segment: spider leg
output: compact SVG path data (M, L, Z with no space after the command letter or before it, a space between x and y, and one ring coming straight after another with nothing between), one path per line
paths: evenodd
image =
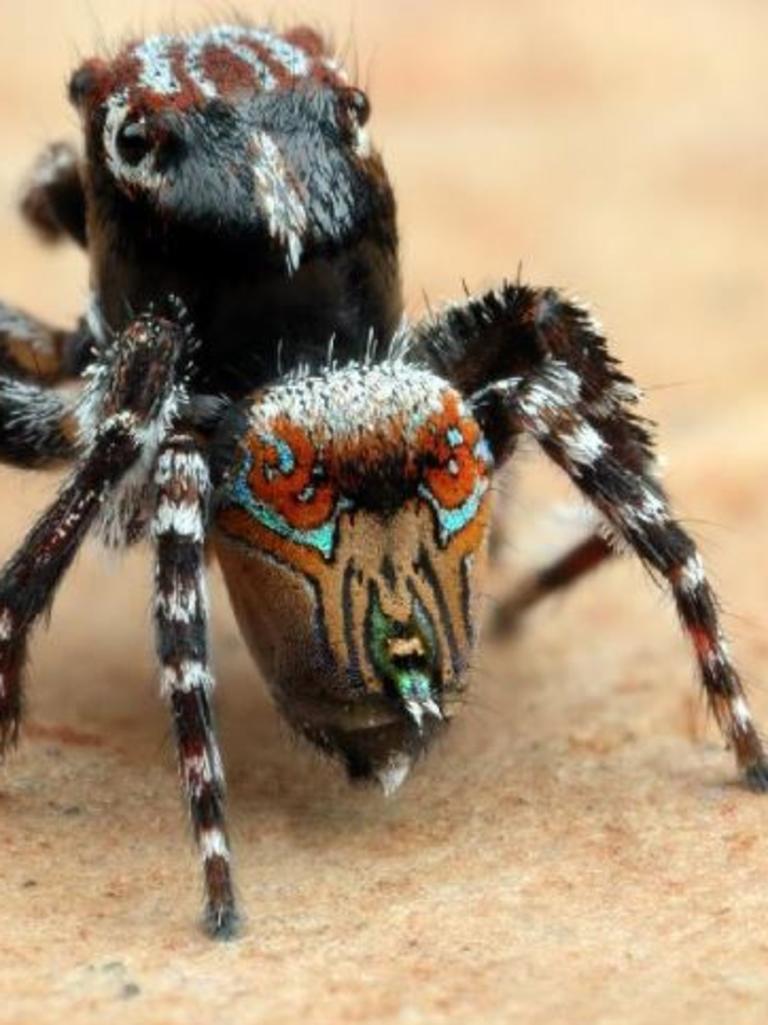
M55 328L20 310L0 301L0 373L48 385L58 384L77 377L91 357L94 339L85 321L81 322L74 331Z
M416 330L419 348L440 372L467 394L498 460L505 459L520 432L530 433L603 516L615 534L627 544L653 573L667 579L684 629L692 645L708 703L747 780L755 790L768 790L768 761L722 630L717 602L694 542L673 516L666 494L656 476L650 432L632 410L639 393L608 352L599 327L582 308L553 291L510 285L448 311Z
M155 476L157 495L152 530L155 548L155 592L154 615L158 656L161 666L162 688L170 703L181 776L203 865L206 895L204 926L211 936L224 939L232 937L238 928L238 916L231 880L229 847L224 814L224 780L210 701L213 681L208 658L207 605L204 570L204 537L210 486L208 466L196 442L189 435L177 434L170 437L160 450Z
M60 392L33 382L0 374L0 461L24 468L38 468L52 465L72 458L76 452L77 424L72 405Z
M116 414L103 423L90 450L64 486L53 503L37 522L0 574L0 754L8 742L16 741L22 701L22 670L25 659L28 634L35 621L49 604L57 586L99 510L109 490L137 459L141 451L136 422L129 414Z
M44 241L54 242L68 236L82 247L86 247L86 232L85 197L80 173L78 156L74 148L67 143L59 142L47 147L40 155L33 166L23 190L21 201L21 212L27 222Z
M498 603L494 609L489 628L491 634L498 636L516 628L521 617L533 606L557 591L569 586L601 565L614 554L614 549L606 538L600 533L595 533L584 539L545 567L533 573Z
M29 632L40 614L50 605L59 582L72 561L86 533L124 477L148 450L153 457L157 444L157 422L167 419L168 394L175 398L172 388L176 365L176 353L183 349L184 333L166 322L149 323L140 318L123 333L111 358L89 447L80 457L68 480L0 573L0 752L17 738L22 705L22 674ZM150 365L149 352L155 353L157 366Z

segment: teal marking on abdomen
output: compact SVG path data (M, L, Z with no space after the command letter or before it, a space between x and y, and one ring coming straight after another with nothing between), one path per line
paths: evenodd
M248 479L253 463L252 456L246 455L236 478L224 491L227 500L243 509L261 524L278 535L297 544L314 549L320 553L326 561L331 561L336 543L336 529L339 513L352 504L340 498L328 521L318 527L303 530L292 526L270 506L255 499L248 483Z

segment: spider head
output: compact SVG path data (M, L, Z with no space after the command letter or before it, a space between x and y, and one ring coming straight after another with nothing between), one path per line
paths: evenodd
M152 37L126 46L111 61L89 60L72 76L69 93L83 120L86 137L91 201L112 221L117 209L131 226L139 222L155 240L176 229L244 243L264 242L264 258L294 272L308 252L334 250L365 231L370 218L393 217L391 193L379 157L370 149L365 126L369 111L366 94L350 85L316 33L302 27L282 35L241 25L222 25L189 35ZM92 233L105 218L95 209L90 228Z
M215 458L221 479L215 513L218 553L241 629L261 666L284 715L300 733L344 761L352 777L377 778L387 790L393 788L452 713L460 697L476 629L479 580L484 572L491 458L480 429L456 392L434 374L395 361L372 366L356 365L277 385L230 413L221 426Z

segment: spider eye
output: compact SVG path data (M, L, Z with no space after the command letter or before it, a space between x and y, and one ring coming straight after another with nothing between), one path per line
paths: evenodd
M152 148L152 143L146 121L143 117L135 120L126 120L118 131L116 138L116 146L121 159L130 166L136 166L145 158Z
M91 60L74 72L69 82L68 93L70 101L75 107L80 108L99 88L104 82L106 71L105 65L100 60Z
M337 100L337 122L344 140L352 149L358 157L365 158L370 155L370 144L365 126L370 116L370 103L365 93L361 90L353 87L342 89Z
M357 88L350 88L347 93L347 102L350 108L354 112L358 125L361 127L365 125L369 119L371 111L370 101L365 93L361 90Z

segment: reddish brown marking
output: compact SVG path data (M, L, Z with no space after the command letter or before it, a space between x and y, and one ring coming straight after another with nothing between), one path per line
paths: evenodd
M241 42L255 53L258 59L271 74L274 78L278 86L287 87L295 83L296 77L285 65L274 57L271 52L256 40L243 35Z
M238 92L253 92L260 87L252 67L245 61L232 52L228 47L219 45L209 45L204 48L201 58L201 65L205 77L214 83L219 93L225 97Z
M314 64L310 71L309 76L321 85L328 86L332 88L342 88L346 87L346 83L341 75L326 65L321 63Z
M198 86L189 76L185 64L188 53L187 45L181 42L171 46L169 52L171 68L181 87L180 91L173 96L172 103L175 108L186 109L196 105L200 106L205 102L205 98ZM166 96L163 105L167 106L169 101Z
M142 70L142 63L133 50L134 43L131 47L125 49L115 60L109 69L111 81L100 98L105 99L107 94L117 92L123 89L136 91Z
M705 660L712 654L716 647L716 641L711 632L706 627L690 624L686 624L693 643L697 653L700 659Z
M86 106L101 103L113 89L113 68L104 60L97 58L93 58L85 61L78 69L77 74L87 73L87 86L84 98Z
M303 50L309 57L317 59L327 55L329 51L323 38L319 33L307 26L296 26L285 33L283 37L287 42Z
M460 415L457 395L449 392L444 395L444 405L441 413L432 416L419 432L417 439L417 449L422 456L431 457L432 465L425 472L426 482L438 502L446 509L456 508L463 504L474 492L478 478L487 472L484 464L475 457L474 448L480 436L479 428L474 420ZM445 436L451 430L458 430L463 442L457 447L450 446ZM447 466L454 460L459 470L456 474L451 473Z
M205 780L203 771L199 761L204 760L205 748L202 740L195 740L185 739L181 746L181 764L186 786L192 792L197 792L210 782Z
M547 591L562 587L599 565L613 553L609 542L597 534L587 539L552 565L540 571L535 592L537 596L541 589Z
M289 524L298 529L310 529L318 527L327 521L333 511L336 501L335 489L330 481L313 482L312 473L318 462L318 452L305 430L286 418L278 418L272 425L273 432L290 447L295 463L293 471L288 474L280 473L278 451L273 445L263 445L257 435L250 435L249 444L253 457L253 466L248 478L253 495L275 509ZM302 501L299 497L309 486L314 486L314 493L311 498Z
M674 587L678 586L682 577L683 569L683 564L677 563L668 570L666 574L667 578L672 586Z

